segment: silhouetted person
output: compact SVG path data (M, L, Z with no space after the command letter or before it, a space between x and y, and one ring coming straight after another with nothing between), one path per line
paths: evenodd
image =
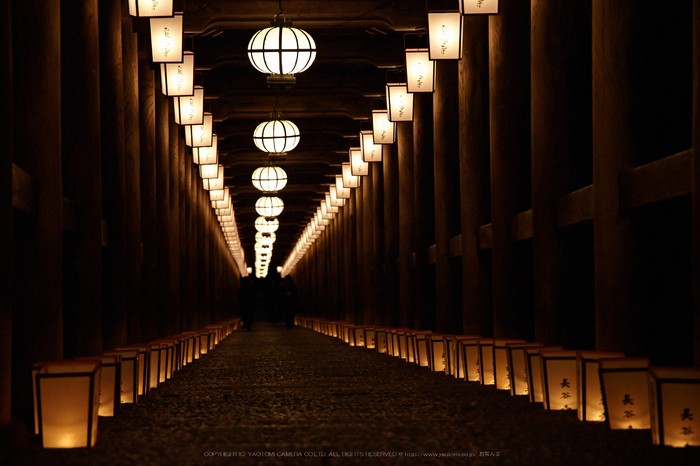
M241 309L241 316L243 324L243 329L246 331L251 331L255 315L256 299L256 294L255 285L250 276L242 277L238 293L239 304Z
M298 311L299 305L298 291L296 286L291 277L292 276L286 275L281 286L281 310L283 314L286 327L290 328L294 326L295 315Z

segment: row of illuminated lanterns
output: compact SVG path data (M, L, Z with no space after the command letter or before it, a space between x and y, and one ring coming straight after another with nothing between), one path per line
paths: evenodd
M677 447L700 446L700 368L650 367L649 358L636 357L626 358L622 353L597 351L567 350L560 346L545 346L541 343L521 340L484 338L476 335L442 335L427 331L353 324L314 318L297 317L296 324L339 339L352 346L362 347L386 354L455 378L507 391L513 396L526 395L531 403L541 403L546 410L576 410L579 421L606 422L608 428L621 430L650 429L653 444Z
M301 235L294 248L282 267L281 272L283 276L289 273L301 259L315 241L338 212L338 208L344 206L345 200L350 198L351 190L361 186L361 177L369 175L369 163L382 161L383 145L394 143L393 123L391 123L392 133L391 138L383 137L383 133L378 133L374 130L360 130L360 147L349 148L348 161L341 164L341 174L335 176L335 183L331 184L327 193Z
M149 343L118 347L99 356L65 360L40 362L33 365L31 374L33 391L35 434L40 435L44 448L73 448L95 446L99 417L111 417L118 414L122 405L137 403L141 397L173 377L177 371L208 353L234 330L240 327L240 318L216 324L210 325L199 331L186 332Z

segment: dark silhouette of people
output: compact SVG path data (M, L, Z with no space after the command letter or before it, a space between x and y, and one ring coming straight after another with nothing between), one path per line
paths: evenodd
M286 275L281 285L281 312L284 318L286 328L290 328L294 326L294 322L295 316L298 311L299 305L298 291L296 286L291 277L292 276Z
M238 298L243 326L242 328L246 331L251 331L255 316L256 300L256 288L251 276L246 276L241 279L241 283L238 292Z

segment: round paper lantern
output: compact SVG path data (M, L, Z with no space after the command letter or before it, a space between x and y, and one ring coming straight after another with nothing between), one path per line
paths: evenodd
M284 157L286 153L294 149L298 145L300 138L299 128L292 121L275 118L260 124L256 127L253 137L255 144L261 151L266 152L272 157Z
M253 172L252 179L253 185L258 189L264 192L275 192L279 191L285 187L287 183L287 177L286 173L282 168L274 166L266 166L264 167L260 167Z
M282 200L278 197L274 196L262 196L256 201L255 206L256 212L261 216L268 218L276 217L282 212L284 208L284 204Z
M267 220L265 217L258 217L255 221L255 226L256 230L265 233L271 233L276 231L279 227L279 220L275 218L271 220Z

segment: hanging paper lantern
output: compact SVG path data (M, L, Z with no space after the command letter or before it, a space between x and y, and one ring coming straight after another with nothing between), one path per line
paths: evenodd
M408 92L406 83L386 83L386 91L388 115L388 119L393 122L404 121L413 121L413 94Z
M268 218L276 217L282 212L284 208L284 204L282 200L278 197L274 196L262 196L256 201L255 205L255 209L257 213L261 216Z
M204 89L200 86L194 86L194 95L177 97L173 98L175 122L181 125L200 125L204 123Z
M462 17L460 13L456 12L428 12L428 19L429 51L431 60L452 59L462 59Z
M396 140L395 123L388 120L388 110L372 110L373 136L373 140L374 144L393 144Z
M278 192L286 186L287 182L287 177L286 173L282 168L275 166L258 167L253 173L252 178L253 185L258 189L265 192Z
M498 0L460 0L459 5L459 12L464 15L477 14L498 14L499 2Z
M129 0L129 15L136 17L169 17L173 16L173 0Z
M183 62L183 13L176 13L171 17L150 18L150 26L152 53L152 62L159 63L167 62L171 63L175 62L179 63Z
M405 53L406 57L407 90L411 93L429 92L432 93L435 89L435 63L430 58L429 49L424 48L418 49L406 49Z
M351 167L351 173L355 176L365 176L369 174L369 164L362 159L362 153L360 148L350 148L349 152L349 156Z
M284 157L286 153L294 149L298 145L300 138L299 128L292 121L275 118L257 125L253 137L255 145L262 151L268 153L270 157Z
M185 139L186 145L195 148L212 146L213 142L213 114L206 112L203 115L203 124L199 125L185 125Z

